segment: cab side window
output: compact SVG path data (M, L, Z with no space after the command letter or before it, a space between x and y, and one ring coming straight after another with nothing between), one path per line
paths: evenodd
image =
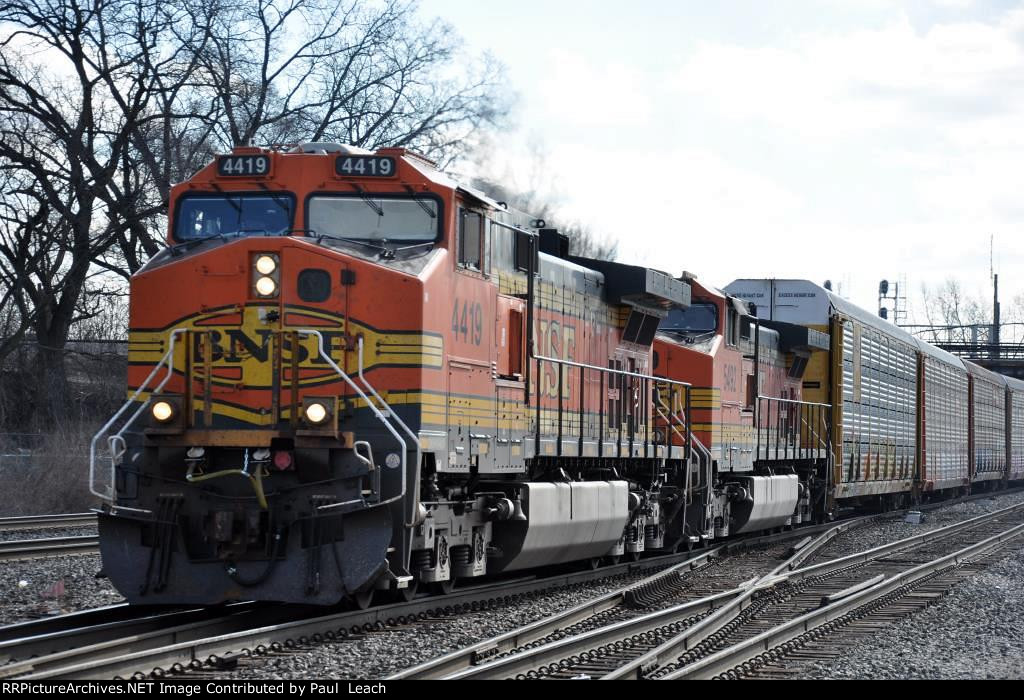
M732 304L727 302L727 312L726 339L727 343L732 346L738 346L740 335L740 320L738 312L733 308Z
M458 262L460 266L480 271L484 271L484 255L485 251L484 230L484 218L481 214L462 209L460 213L458 249Z

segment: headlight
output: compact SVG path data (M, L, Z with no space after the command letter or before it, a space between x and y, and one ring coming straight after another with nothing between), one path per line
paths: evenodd
M261 296L268 297L272 296L276 293L277 285L273 279L269 277L260 277L256 283L256 290Z
M161 423L165 423L171 420L175 414L175 410L171 403L164 401L157 401L152 407L151 411L154 419Z
M272 298L278 295L281 283L281 277L280 258L278 254L267 252L253 253L250 258L252 292L257 297L265 299Z
M263 275L269 275L275 271L277 267L277 262L271 255L262 255L257 260L255 266L258 272Z
M327 407L323 404L318 402L308 404L305 408L305 418L311 423L317 425L324 423L329 415Z

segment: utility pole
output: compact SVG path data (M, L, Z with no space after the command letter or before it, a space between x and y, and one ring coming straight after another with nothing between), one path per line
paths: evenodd
M1000 315L1000 308L998 290L998 274L993 274L994 293L993 308L993 324L991 336L991 340L993 345L992 358L998 358L1000 353L1000 328L1001 324Z

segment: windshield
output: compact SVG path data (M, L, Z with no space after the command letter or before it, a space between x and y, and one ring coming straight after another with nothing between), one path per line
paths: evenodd
M350 196L313 196L308 203L308 224L311 234L368 241L411 242L430 242L437 239L439 231L438 203L434 198L422 197L386 198L354 195Z
M712 332L717 329L717 306L710 303L694 303L688 308L671 310L666 318L662 320L659 330L670 332L679 332L691 334L695 333Z
M175 221L174 237L176 241L181 242L220 235L285 235L293 228L294 197L290 194L239 194L207 195L185 196L179 204Z

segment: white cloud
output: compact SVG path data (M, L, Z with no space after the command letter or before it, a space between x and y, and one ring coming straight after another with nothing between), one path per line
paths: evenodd
M1024 55L1016 35L1020 25L1019 15L1010 15L999 25L964 22L936 26L919 33L904 16L879 29L826 36L799 36L787 45L756 48L704 42L679 70L671 84L683 94L710 103L726 118L738 121L760 119L808 136L831 139L853 132L919 128L943 125L953 128L976 119L1020 109L1023 99L1007 89L1024 83Z
M996 235L996 262L1006 300L1024 290L1024 279L1009 273L1024 263L1024 205L1020 199L1024 178L1024 9L986 19L965 2L937 14L957 20L911 20L899 4L879 1L872 6L889 19L865 25L729 40L679 31L679 46L652 45L643 59L595 46L592 51L553 49L527 94L527 126L545 138L545 171L557 174L563 213L621 241L621 258L675 272L685 268L716 285L744 275L843 279L848 296L868 309L874 306L878 279L909 276L911 297L918 296L922 282L933 285L953 275L971 289L988 283L988 236Z
M649 77L634 68L616 61L599 61L565 49L552 49L547 56L548 71L538 87L540 100L532 99L532 104L550 118L582 127L641 127L650 119L652 108Z

